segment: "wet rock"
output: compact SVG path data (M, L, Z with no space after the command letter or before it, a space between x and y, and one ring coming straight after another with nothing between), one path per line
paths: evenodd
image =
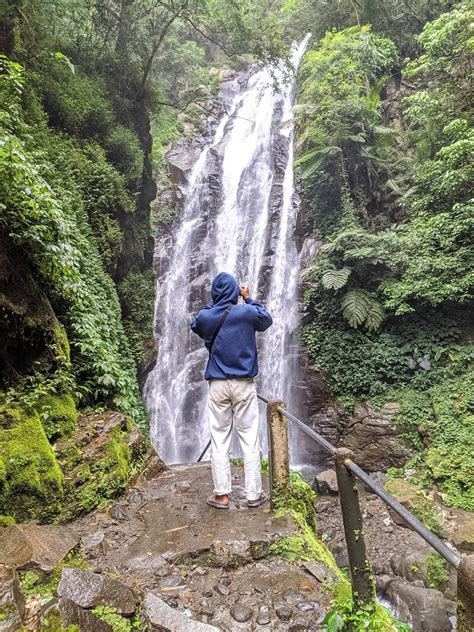
M281 606L276 609L276 613L279 619L283 621L290 621L293 613L292 609L285 606Z
M387 480L387 475L383 472L372 472L369 474L369 478L375 483L382 487L384 487L385 484ZM370 492L372 491L366 486L364 486L367 491Z
M313 486L319 494L324 495L334 495L338 493L338 488L336 474L335 470L331 469L323 471L316 475Z
M173 182L179 184L186 183L190 172L201 152L201 148L197 146L192 147L191 143L176 143L170 150L166 152L165 156L170 176Z
M93 608L98 605L108 605L117 609L120 614L132 614L137 609L138 599L132 590L124 584L118 581L91 571L82 570L77 568L65 568L62 572L57 592L58 596L72 601L83 608Z
M474 551L474 519L470 519L470 520L462 523L455 530L452 536L452 540L455 546L460 549L468 551Z
M215 586L215 592L222 596L228 596L230 592L230 590L227 586L220 584L219 584Z
M376 578L376 587L377 591L384 593L387 591L389 584L396 578L390 575L382 574L384 575L377 575Z
M173 609L161 599L152 593L148 592L145 597L144 604L144 616L149 626L150 632L210 632L212 631L219 632L218 628L201 622L190 619L177 610Z
M114 504L110 510L110 516L118 522L125 522L130 520L130 516L128 514L126 510L123 506L118 504Z
M144 476L147 481L153 480L159 476L166 468L165 464L159 457L156 453L152 453L147 462L144 473Z
M104 532L99 530L93 533L83 537L80 544L82 552L89 557L96 557L103 552L103 544L105 536Z
M252 618L253 614L252 610L248 607L241 605L235 605L230 609L230 613L233 619L238 622L243 623L248 621Z
M271 620L270 616L270 612L268 607L263 605L264 606L260 606L256 621L257 621L257 624L261 625L265 625L269 624Z
M82 608L74 602L68 599L61 599L59 602L59 610L62 624L64 628L75 625L79 628L80 632L113 632L113 629L111 625L100 619L89 611Z
M298 588L300 591L307 592L311 592L315 590L316 588L316 584L312 581L308 580L304 580L299 583Z
M322 513L326 511L330 508L332 502L328 501L318 501L316 505L316 512L318 513Z
M389 402L378 410L366 403L356 405L352 416L343 433L341 445L352 450L354 454L354 461L369 472L375 472L384 471L391 467L401 467L408 460L410 453L393 422L395 416L399 409L399 404L395 402Z
M331 579L338 582L338 576L336 572L332 569L328 567L321 563L308 561L303 563L304 568L312 575L321 583L328 579Z
M79 542L79 536L68 527L56 525L19 524L0 529L0 559L4 565L13 568L35 568L45 571L49 571L59 564L62 560Z
M288 629L288 632L305 632L308 628L308 627L307 623L303 620L298 619L291 624Z
M396 579L389 584L386 594L388 598L392 603L399 618L410 623L414 632L450 632L452 627L449 619L449 615L452 607L451 602L447 601L439 591L410 583L400 579Z
M181 585L183 581L182 577L179 575L167 575L162 577L160 584L161 588L173 588L177 587Z
M13 632L21 628L24 614L24 599L20 591L18 580L15 570L2 565L0 565L0 632Z
M210 556L212 561L212 565L220 567L224 569L229 569L236 568L241 565L252 561L250 542L246 541L230 541L226 542L216 541L211 544Z

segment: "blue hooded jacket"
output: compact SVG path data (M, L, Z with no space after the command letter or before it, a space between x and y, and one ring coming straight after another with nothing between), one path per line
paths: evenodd
M272 318L265 308L249 297L244 304L238 304L240 289L234 277L226 273L220 273L213 280L211 291L212 301L198 313L192 322L191 329L204 339L208 351L215 331L227 307L231 306L229 313L216 338L206 368L205 379L252 378L258 374L258 365L255 332L259 331L263 332L271 326Z

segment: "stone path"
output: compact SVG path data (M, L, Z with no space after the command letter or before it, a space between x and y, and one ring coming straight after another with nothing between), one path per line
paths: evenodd
M320 630L322 621L329 608L329 599L322 589L323 574L319 581L302 566L294 565L268 555L268 547L275 539L294 533L294 526L285 519L276 519L270 515L269 504L249 511L243 498L243 469L233 465L233 498L230 510L215 510L204 504L211 491L211 476L209 463L186 466L173 466L154 480L138 479L133 487L112 506L95 512L78 520L71 526L81 537L81 553L95 571L112 574L135 589L153 593L186 616L215 626L220 630Z

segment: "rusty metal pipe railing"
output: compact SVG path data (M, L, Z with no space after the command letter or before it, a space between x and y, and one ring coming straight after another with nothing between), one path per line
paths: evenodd
M453 567L458 570L458 628L460 632L467 632L474 629L474 555L462 557L450 548L392 496L353 461L351 451L344 448L337 448L285 408L281 401L271 401L257 392L258 399L267 405L267 425L269 436L269 449L271 489L289 477L287 430L282 422L286 418L335 458L340 501L350 565L354 602L361 605L374 602L373 580L367 558L362 530L362 520L356 483L356 477L394 511L440 555ZM202 460L211 444L210 440L197 460Z
M433 533L426 527L410 512L404 507L392 496L379 485L369 477L367 473L350 459L345 459L343 464L375 494L380 498L390 507L415 531L429 544L451 565L457 569L461 560L460 556L446 545ZM330 454L336 457L337 449L318 433L309 427L296 417L283 408L278 408L278 412L287 418L306 434L314 440ZM257 395L260 400L268 405L269 400L261 395Z

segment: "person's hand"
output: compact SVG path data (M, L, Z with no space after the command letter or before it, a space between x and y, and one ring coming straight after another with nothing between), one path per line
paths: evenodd
M243 299L244 301L249 298L250 294L250 291L248 286L246 285L241 285L240 288L240 295Z

